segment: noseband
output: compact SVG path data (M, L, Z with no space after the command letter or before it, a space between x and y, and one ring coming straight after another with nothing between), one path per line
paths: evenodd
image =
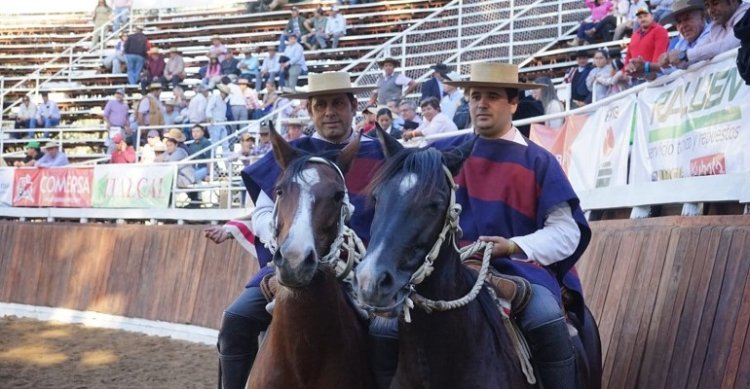
M350 202L344 174L336 164L324 158L318 157L310 157L307 162L323 164L333 168L338 174L344 184L344 195L341 208L339 213L338 232L327 254L320 258L319 262L334 269L336 276L339 280L345 280L350 278L351 271L356 264L363 257L365 250L364 244L352 229L346 226L346 222L350 219L355 207ZM277 196L274 205L271 223L271 227L274 232L272 237L266 246L272 254L275 254L278 248L276 237L276 233L278 224L278 211L279 197ZM344 259L340 258L342 248L346 250L348 256Z

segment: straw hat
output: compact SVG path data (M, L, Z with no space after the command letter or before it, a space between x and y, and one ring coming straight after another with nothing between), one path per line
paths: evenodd
M400 67L400 61L399 61L396 59L391 57L387 57L378 63L380 64L378 65L382 66L386 63L390 63L394 65L396 67Z
M223 93L228 95L231 93L230 89L227 85L219 84L216 87L219 91Z
M45 144L44 149L57 148L58 148L61 146L57 143L53 142L49 142Z
M298 125L303 126L307 124L309 120L305 120L302 118L289 118L282 120L282 124L287 125Z
M150 84L148 88L150 90L158 89L162 89L162 84L157 82L154 82Z
M148 50L148 54L158 54L160 52L159 48L155 47L152 47L152 48Z
M356 93L373 90L375 87L352 86L350 76L347 72L327 72L323 73L310 73L308 76L308 90L305 92L292 92L284 96L291 99L303 99L318 95L322 95L344 93Z
M241 78L238 80L238 84L241 85L245 85L249 84L249 81L245 78Z
M471 65L470 78L466 81L445 81L445 84L463 88L480 87L509 88L513 89L526 90L542 88L545 85L519 82L518 77L518 66L513 64L491 63L475 63Z
M171 47L169 51L169 53L181 53L179 49L176 47Z
M164 152L166 151L166 147L164 143L160 141L158 141L154 144L153 148L155 152Z
M184 134L180 129L176 128L172 128L165 134L164 134L163 138L167 139L171 139L178 143L180 143L185 142L186 138Z
M222 41L222 40L221 36L217 35L213 35L211 38L211 41L216 40Z
M666 15L660 20L660 24L666 24L668 23L675 24L677 15L695 10L705 10L705 5L703 0L678 0L673 3L672 8L672 12Z

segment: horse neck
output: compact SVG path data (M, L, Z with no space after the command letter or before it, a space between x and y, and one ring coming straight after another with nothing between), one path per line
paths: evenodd
M422 296L432 299L446 299L450 300L459 298L469 292L470 286L462 274L465 270L461 263L460 254L454 249L452 239L448 238L443 244L434 262L434 267L433 271L416 289Z

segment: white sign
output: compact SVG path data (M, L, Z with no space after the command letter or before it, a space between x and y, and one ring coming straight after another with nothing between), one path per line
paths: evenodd
M0 206L7 207L12 205L13 188L14 176L14 168L0 168Z

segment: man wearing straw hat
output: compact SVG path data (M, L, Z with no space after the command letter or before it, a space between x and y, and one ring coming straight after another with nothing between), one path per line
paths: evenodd
M567 287L582 309L582 290L574 272L569 272L585 249L590 239L590 231L579 205L579 201L555 157L523 136L511 121L519 100L519 93L542 86L518 82L518 66L509 64L472 64L470 80L464 81L446 81L446 84L469 89L470 114L476 135L471 134L438 143L438 147L448 147L470 141L476 142L456 180L459 187L455 200L462 205L461 224L464 244L478 240L495 242L492 265L502 274L500 282L512 281L521 290L531 288L530 297L511 301L513 312L529 343L544 388L577 388L575 360L572 344L561 305L561 290Z
M164 125L164 107L159 99L162 87L161 83L156 82L149 85L149 93L140 101L136 115L136 120L139 126L143 126Z
M169 51L169 58L166 64L161 81L166 88L170 83L173 87L179 85L185 77L185 62L179 51L176 47L172 47Z
M270 153L243 170L242 178L256 207L250 222L234 220L221 227L206 229L206 236L218 243L232 236L248 250L255 253L260 263L261 272L255 276L248 286L225 311L218 341L220 364L221 386L227 389L244 388L258 348L257 336L269 323L272 317L264 310L270 296L265 296L260 287L261 281L273 271L264 265L271 259L271 253L262 245L274 235L270 223L273 210L273 186L281 170ZM355 94L368 91L373 88L353 86L350 81L350 75L344 71L309 75L308 92L294 92L287 97L299 99L309 99L308 109L315 128L315 134L290 142L295 148L317 154L328 151L340 150L360 135L352 130L352 124L357 112L357 102ZM363 137L358 156L347 174L347 185L350 199L355 209L349 224L364 241L369 240L369 229L372 219L372 210L365 206L364 190L383 157L379 143ZM373 338L372 343L375 348L397 349L397 340L391 339ZM385 375L384 381L389 381L392 371L376 372L376 375ZM395 360L386 354L390 359L386 362L394 364L387 369L395 369Z
M60 144L53 142L48 142L44 147L45 153L40 159L36 161L34 167L44 168L65 166L69 164L68 158L60 149Z
M396 73L395 69L400 66L400 62L394 58L388 57L379 63L382 68L384 73L377 82L377 88L371 96L369 105L386 105L388 101L393 100L402 101L402 96L408 94L415 89L417 85L415 81L401 73ZM403 91L404 86L406 86L406 91Z

